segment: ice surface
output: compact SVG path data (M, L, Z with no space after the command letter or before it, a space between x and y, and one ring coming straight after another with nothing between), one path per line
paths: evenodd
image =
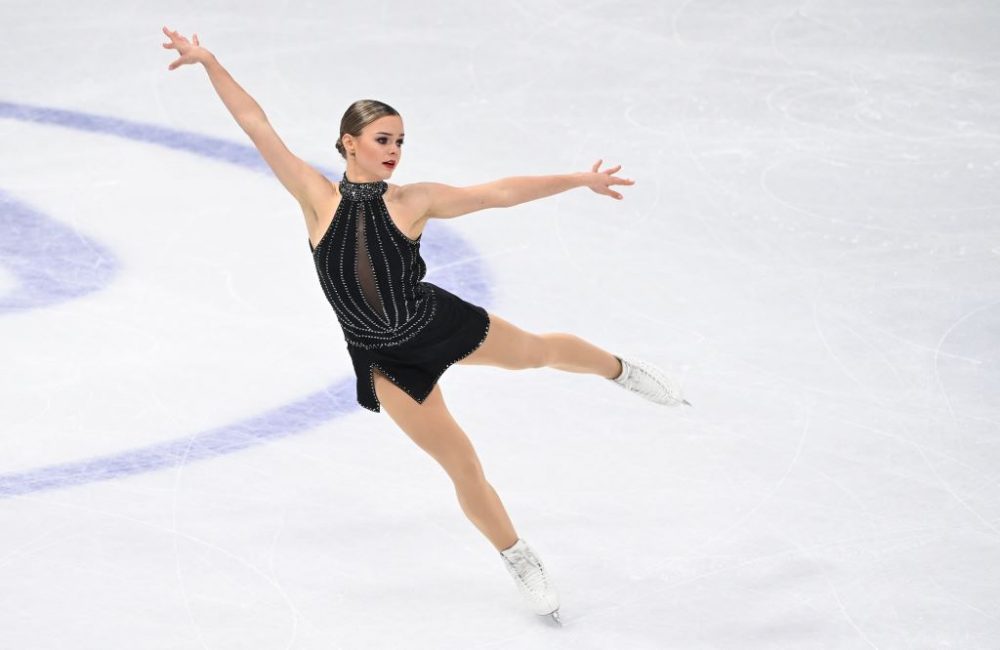
M32 3L4 2L5 48L0 75L0 648L274 648L649 648L997 648L1000 628L1000 66L1000 5L976 2L319 3L230 2L176 7L150 3ZM599 158L636 181L618 202L582 188L519 206L429 222L422 240L427 278L531 332L571 332L615 353L647 359L679 378L695 408L671 409L644 401L593 375L455 365L440 380L449 408L472 440L518 531L542 555L560 590L564 628L547 627L524 606L495 549L463 515L445 472L386 416L358 407L343 337L315 277L300 208L269 172L198 66L166 70L177 53L161 48L163 24L198 38L261 105L290 150L334 178L344 169L334 147L343 110L355 99L379 98L402 112L407 142L392 184L433 181L466 186L504 177L586 171Z

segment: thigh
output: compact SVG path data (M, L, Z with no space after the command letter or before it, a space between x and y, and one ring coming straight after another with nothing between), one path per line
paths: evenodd
M470 365L487 365L511 369L523 369L544 367L546 360L546 341L539 335L522 329L489 311L490 325L486 338L477 349L456 363Z
M419 403L375 368L374 373L375 391L381 405L395 423L419 446L435 459L455 482L477 480L483 477L483 471L474 447L468 437L448 411L439 384L435 386L423 403Z

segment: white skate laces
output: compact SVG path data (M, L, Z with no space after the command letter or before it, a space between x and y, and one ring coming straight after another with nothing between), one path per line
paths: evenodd
M551 616L556 622L561 624L558 614L559 605L558 596L541 560L529 545L522 539L518 538L517 542L509 548L500 552L509 572L514 579L520 591L532 608L535 613L541 616Z
M656 403L672 406L683 404L692 405L683 397L681 387L666 375L662 370L650 363L642 360L628 359L616 356L621 362L623 370L619 376L609 380L628 390Z

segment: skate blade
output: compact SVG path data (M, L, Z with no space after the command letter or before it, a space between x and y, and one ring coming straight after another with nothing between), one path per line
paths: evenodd
M557 624L560 627L564 626L560 618L559 611L558 609L550 613L542 616L546 617L546 620L550 620Z

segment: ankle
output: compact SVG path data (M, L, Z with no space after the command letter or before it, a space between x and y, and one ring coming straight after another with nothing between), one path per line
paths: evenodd
M624 370L624 365L622 359L616 355L613 355L618 362L618 370L614 376L609 378L613 380L620 378Z

